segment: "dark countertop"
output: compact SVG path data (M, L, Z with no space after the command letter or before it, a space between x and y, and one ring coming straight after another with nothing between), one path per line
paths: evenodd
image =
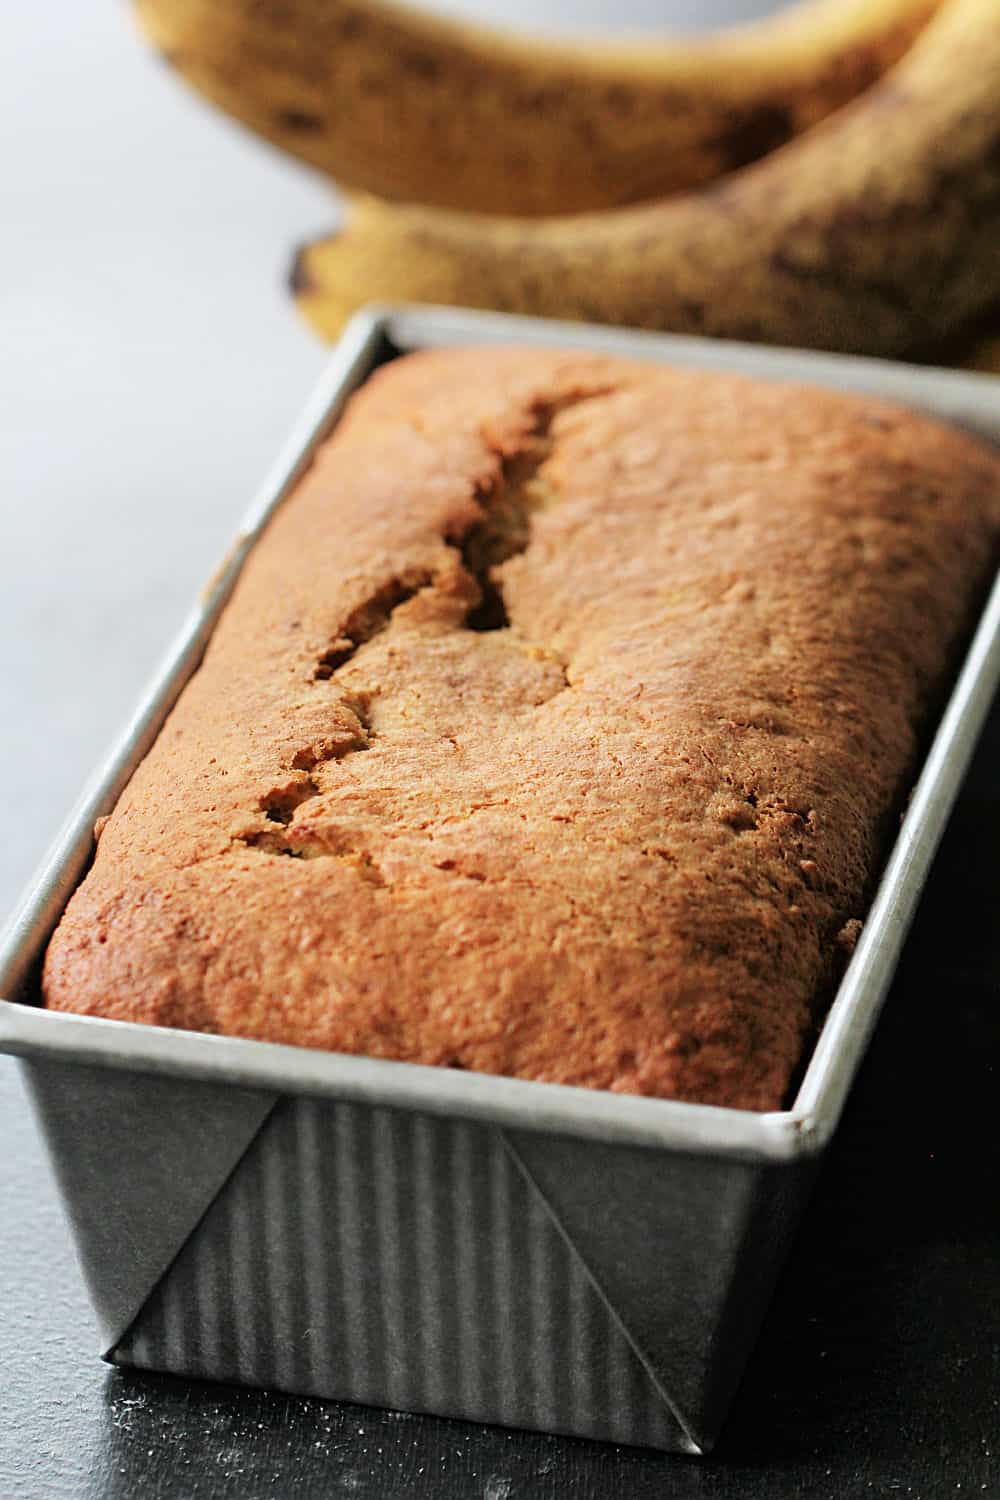
M341 1496L461 1500L641 1500L693 1496L769 1500L1000 1495L1000 1143L996 1123L1000 1050L998 880L1000 718L996 714L931 881L889 1005L720 1446L708 1461L680 1458L110 1370L98 1361L90 1314L44 1156L12 1062L0 1058L0 1500L236 1500ZM94 761L126 714L199 584L210 572L325 357L292 316L281 283L292 243L322 230L336 215L328 189L194 102L132 38L120 0L43 4L9 8L0 125L18 147L5 162L0 466L6 499L0 510L0 773L7 801L0 857L0 914L11 905ZM772 8L775 0L621 0L614 19L736 15ZM467 0L469 10L564 16L531 0ZM580 21L608 13L601 0L573 1Z

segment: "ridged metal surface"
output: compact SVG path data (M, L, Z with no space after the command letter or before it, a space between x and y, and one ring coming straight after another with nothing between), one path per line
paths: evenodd
M233 1088L225 1090L194 1081L151 1077L67 1063L22 1062L23 1076L40 1126L44 1134L74 1234L78 1257L96 1315L102 1355L116 1345L247 1149L276 1102L275 1096Z
M674 1449L691 1445L541 1200L510 1156L499 1133L476 1125L357 1105L286 1099L279 1105L114 1354L119 1362L379 1405Z

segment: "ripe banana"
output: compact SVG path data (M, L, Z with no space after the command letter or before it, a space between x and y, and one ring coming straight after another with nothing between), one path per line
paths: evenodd
M949 0L909 52L879 85L795 142L705 190L650 205L536 221L458 215L358 200L342 232L300 250L291 276L302 313L322 334L334 336L349 313L366 301L422 301L458 304L735 338L886 355L920 352L969 327L979 313L1000 302L1000 0Z
M584 211L654 198L703 183L773 149L862 91L902 54L941 0L804 0L768 19L704 37L564 40L530 37L432 17L387 0L138 0L136 16L153 43L190 84L244 123L352 189L452 209L525 215Z

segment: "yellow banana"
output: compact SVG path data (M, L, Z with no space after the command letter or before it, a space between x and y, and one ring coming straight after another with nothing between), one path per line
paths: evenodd
M874 354L916 353L954 335L1000 299L1000 0L949 0L912 48L880 84L793 143L707 189L652 205L536 221L459 215L359 200L340 233L298 252L292 287L304 314L321 333L333 337L348 314L365 301L429 301Z
M701 37L562 40L530 37L432 17L389 0L136 0L136 17L153 43L190 84L241 121L352 189L453 209L524 215L576 212L655 198L703 183L772 150L863 90L903 53L940 0L804 0L762 21Z

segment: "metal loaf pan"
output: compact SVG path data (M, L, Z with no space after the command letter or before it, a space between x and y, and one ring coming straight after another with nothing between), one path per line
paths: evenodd
M112 805L193 669L251 546L373 364L415 347L497 342L572 346L780 379L808 380L895 398L1000 439L1000 382L984 377L812 354L432 309L368 310L351 323L303 420L264 488L230 554L125 733L84 797L0 946L0 1047L20 1056L55 1165L99 1324L103 1356L122 1364L688 1452L707 1451L724 1419L824 1148L831 1137L884 996L924 880L1000 675L1000 590L990 600L931 748L857 947L790 1110L761 1114L604 1093L52 1013L39 1008L37 975L44 944L91 856L93 822Z

